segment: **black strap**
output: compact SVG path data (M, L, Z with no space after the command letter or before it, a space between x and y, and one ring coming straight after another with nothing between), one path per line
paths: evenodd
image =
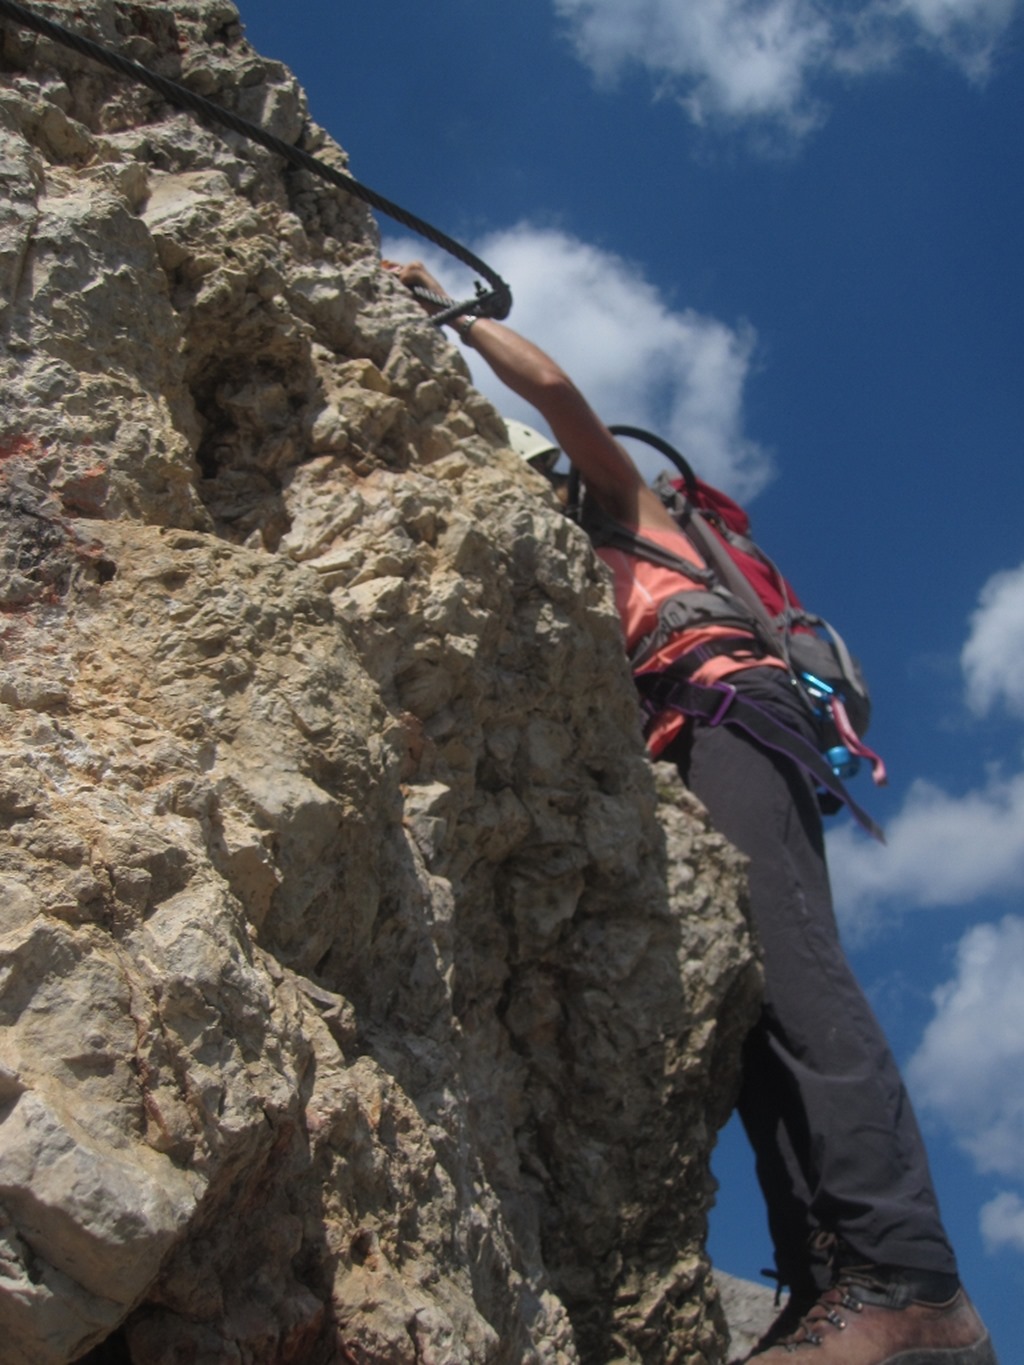
M763 659L768 653L756 637L749 635L735 635L716 638L691 648L673 658L669 667L672 675L678 679L689 680L697 670L713 658L719 657Z
M825 758L801 735L777 720L770 710L738 692L737 688L723 679L707 687L675 676L668 672L651 672L634 675L644 710L651 719L665 710L675 710L702 720L709 725L727 724L743 730L765 748L784 754L810 774L816 784L845 805L866 831L884 845L885 839L882 829L852 798Z

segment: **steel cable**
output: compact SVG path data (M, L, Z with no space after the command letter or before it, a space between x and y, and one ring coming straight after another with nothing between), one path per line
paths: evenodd
M42 35L156 91L169 102L255 142L288 161L356 197L436 245L485 278L492 288L489 293L478 283L476 297L455 303L431 319L437 325L468 312L500 319L507 316L511 307L511 289L486 263L453 238L359 182L264 129L117 52L72 31L9 0L0 0L0 15L23 27Z

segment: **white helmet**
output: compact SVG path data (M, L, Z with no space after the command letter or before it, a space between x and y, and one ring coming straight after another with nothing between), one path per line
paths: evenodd
M559 448L539 432L514 419L505 419L510 447L518 454L541 472L546 474L552 471L560 453Z

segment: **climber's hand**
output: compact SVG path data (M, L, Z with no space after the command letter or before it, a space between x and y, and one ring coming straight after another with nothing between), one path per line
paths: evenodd
M447 297L445 290L420 261L415 261L404 264L382 259L382 268L397 277L400 282L412 291L419 287L439 296ZM426 311L431 314L441 311L442 304L434 303L417 296L417 300Z

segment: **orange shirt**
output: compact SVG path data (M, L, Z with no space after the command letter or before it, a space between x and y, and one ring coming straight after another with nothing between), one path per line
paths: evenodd
M700 586L680 573L617 548L598 547L596 553L612 572L615 601L623 628L628 653L657 628L659 606L670 598ZM733 625L702 625L677 633L644 662L638 672L656 672L683 654L703 644L727 637L749 636L753 648L757 645L753 632ZM709 685L735 672L752 667L776 666L785 668L783 662L771 656L721 654L711 657L697 668L691 677L694 682ZM702 569L705 564L684 534L666 529L644 526L641 535ZM658 715L649 728L647 742L652 756L656 756L682 729L686 718L681 713L669 710Z

